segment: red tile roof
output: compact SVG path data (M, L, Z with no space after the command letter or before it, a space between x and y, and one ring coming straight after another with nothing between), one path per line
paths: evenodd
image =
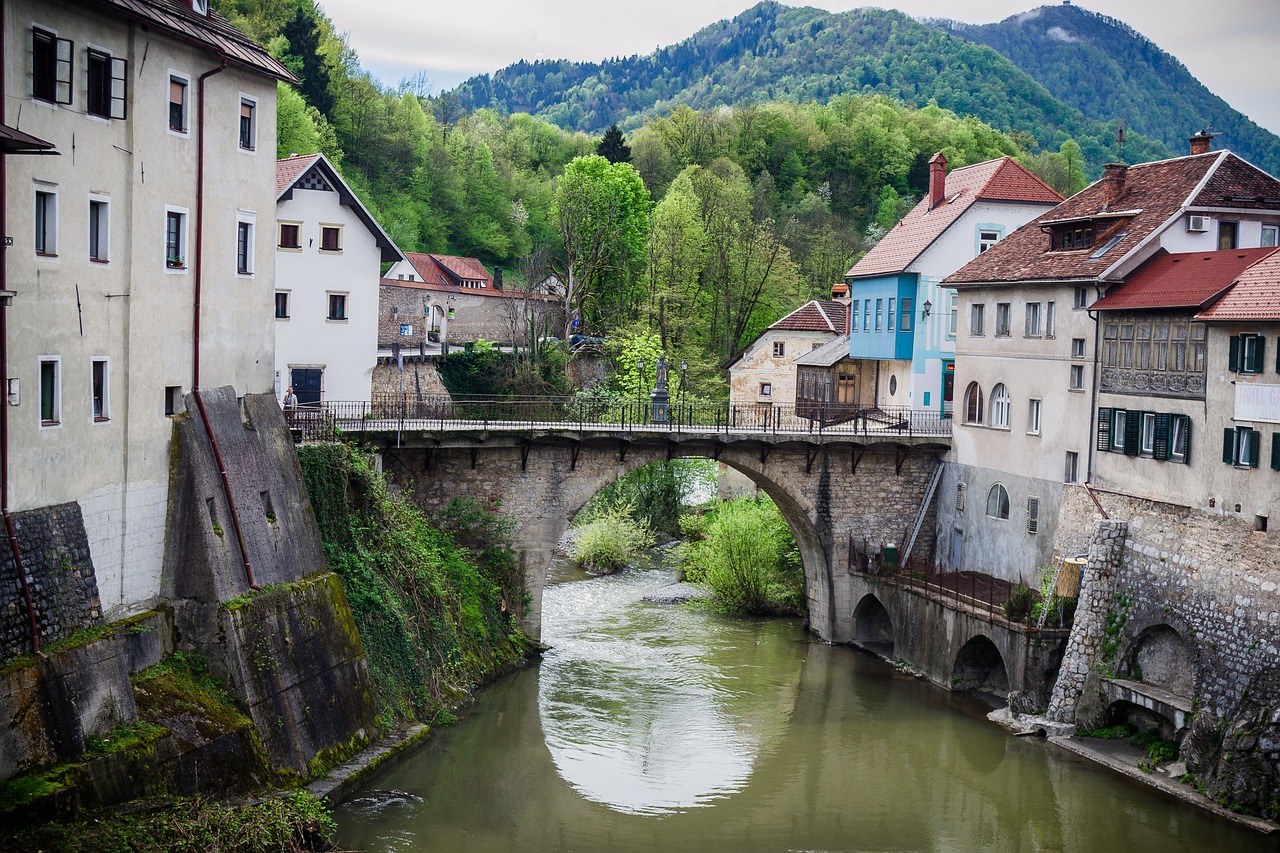
M466 258L424 253L404 253L424 283L439 284L480 293L495 291L493 279L481 262L474 258ZM463 279L483 281L484 288L462 288Z
M1107 205L1101 180L1011 234L943 281L952 286L1005 282L1106 280L1122 260L1128 259L1172 219L1193 207L1223 207L1280 209L1280 181L1224 150L1128 167L1122 193ZM1094 246L1084 249L1051 251L1049 237L1040 226L1055 222L1096 219ZM1098 253L1114 236L1120 238L1104 252Z
M320 154L311 154L309 155L295 155L285 159L277 161L276 184L278 197L293 185L321 156Z
M510 289L498 290L491 288L463 288L451 285L441 284L438 279L433 281L411 281L395 279L382 278L379 283L381 287L394 287L448 293L453 294L458 293L481 297L523 299L527 297L531 299L552 302L557 302L559 298L551 294L535 292L526 294L522 289Z
M1022 202L1052 205L1062 201L1062 196L1007 156L1002 158L955 169L945 177L945 202L930 210L928 197L924 198L857 263L846 274L846 278L859 278L893 274L903 271L978 200Z
M846 305L840 302L812 300L774 323L769 328L773 330L796 331L829 332L839 335L844 333L846 320Z
M1267 255L1241 273L1229 291L1208 308L1196 315L1196 319L1227 321L1280 321L1280 249L1266 249Z
M112 12L123 15L182 40L199 45L213 52L226 56L231 64L289 83L298 83L297 78L265 49L239 30L220 14L211 10L207 15L196 12L189 0L95 0L94 5L107 7Z
M1227 290L1243 271L1260 260L1276 252L1275 248L1250 249L1170 254L1159 254L1089 308L1097 310L1123 310L1202 307Z

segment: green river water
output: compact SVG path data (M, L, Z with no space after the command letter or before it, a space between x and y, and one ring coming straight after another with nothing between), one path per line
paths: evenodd
M338 810L340 846L371 851L694 851L1234 851L1276 851L1280 843L1163 796L1037 739L1012 737L985 719L986 705L903 675L864 652L815 642L796 620L732 620L684 607L643 603L641 596L673 580L671 571L644 568L590 580L558 565L544 596L543 640L553 647L540 663L487 687L457 725L438 730L424 748L373 779L368 790Z

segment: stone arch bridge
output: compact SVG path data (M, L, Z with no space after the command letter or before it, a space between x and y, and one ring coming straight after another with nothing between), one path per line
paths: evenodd
M367 423L350 425L383 455L383 468L392 481L412 490L416 502L427 511L438 511L456 496L501 500L503 508L517 519L515 541L532 604L522 616L526 630L540 636L542 591L553 552L574 516L597 491L627 473L652 462L680 457L704 457L719 461L747 476L776 503L794 534L803 562L810 629L829 642L850 642L853 638L853 562L849 552L852 539L903 546L910 537L927 553L934 538L932 514L927 510L942 456L951 446L944 428L933 435L853 433L717 429L570 427L505 424L379 427Z

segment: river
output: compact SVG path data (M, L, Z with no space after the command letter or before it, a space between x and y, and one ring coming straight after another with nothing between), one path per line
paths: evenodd
M678 606L645 604L641 596L674 578L662 567L633 569L611 577L587 578L559 564L544 595L543 640L553 647L539 664L502 679L484 690L459 724L436 731L426 746L371 781L370 788L337 811L340 846L371 851L504 851L695 851L701 853L761 851L1275 851L1275 842L1114 775L1040 740L1014 737L985 720L986 704L906 676L861 651L812 641L797 620L736 620Z

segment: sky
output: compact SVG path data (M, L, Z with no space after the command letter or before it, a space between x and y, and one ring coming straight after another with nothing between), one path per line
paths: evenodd
M436 90L448 89L475 73L490 73L520 59L564 59L588 61L653 52L655 48L676 43L715 21L735 16L754 4L755 0L644 0L614 5L589 0L319 0L339 31L347 33L365 68L390 87L423 70ZM1276 95L1275 63L1280 44L1280 3L1276 0L1083 0L1075 5L1121 20L1177 58L1214 93L1267 129L1280 134L1280 97ZM917 17L945 17L972 23L990 23L1044 4L1037 0L906 0L878 3L818 0L805 4L837 12L875 4Z

